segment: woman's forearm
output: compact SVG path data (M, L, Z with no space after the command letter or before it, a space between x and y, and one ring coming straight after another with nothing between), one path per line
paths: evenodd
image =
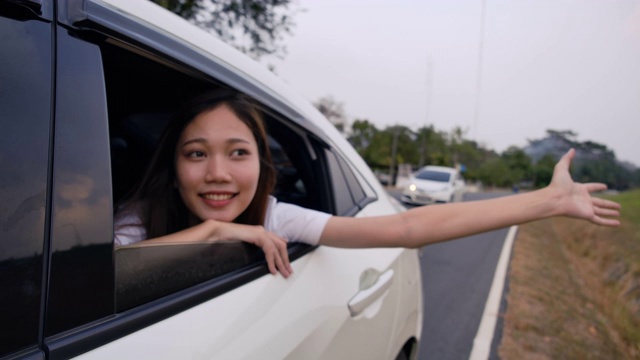
M544 189L486 200L447 204L415 208L400 214L406 226L407 233L403 236L408 247L418 247L429 244L467 236L558 215L561 215L560 196L549 187Z
M552 189L547 188L536 191L486 200L416 207L396 215L362 218L331 217L321 237L321 244L339 247L408 247L413 248L466 236L556 215L559 215L558 197Z

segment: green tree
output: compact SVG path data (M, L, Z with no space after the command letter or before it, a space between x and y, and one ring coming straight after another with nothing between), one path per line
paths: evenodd
M543 187L549 184L552 178L554 168L557 160L553 155L547 154L540 159L533 167L534 183L534 187Z
M357 119L352 123L350 136L347 138L352 145L365 160L366 162L365 154L366 150L371 144L374 138L379 131L374 124L365 119Z
M281 43L285 34L291 34L291 30L294 25L293 17L296 11L291 9L292 0L150 0L167 9L196 24L214 32L223 40L256 59L271 54L282 57L286 54L286 47Z
M522 149L521 149L514 146L510 147L502 153L501 158L505 163L508 170L508 174L505 174L505 179L508 183L508 185L517 185L521 182L527 180L531 180L532 176L532 161L530 158Z
M511 185L509 180L506 175L510 172L505 161L503 161L500 157L496 156L491 158L484 162L480 167L477 172L477 177L480 181L486 185L496 187L506 187Z

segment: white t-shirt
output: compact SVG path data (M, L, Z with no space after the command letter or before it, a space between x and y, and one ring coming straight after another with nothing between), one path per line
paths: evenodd
M320 237L325 226L331 215L326 213L286 203L278 202L275 197L270 196L266 214L265 229L274 233L284 238L289 242L300 242L312 245L318 244ZM141 218L139 212L134 211L130 211L125 214L116 214L114 221L114 241L116 245L129 245L147 239L147 235L146 230L142 224Z

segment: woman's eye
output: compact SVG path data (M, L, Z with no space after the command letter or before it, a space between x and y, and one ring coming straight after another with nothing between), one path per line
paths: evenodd
M205 156L204 152L200 151L192 151L187 153L187 157L194 158L204 157Z
M248 155L249 153L247 150L243 149L236 149L230 154L233 156L241 156Z

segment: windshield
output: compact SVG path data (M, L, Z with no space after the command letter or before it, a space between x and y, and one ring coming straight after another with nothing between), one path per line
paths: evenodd
M450 178L451 174L449 173L431 170L423 170L416 173L415 177L418 179L435 181L440 182L448 182Z

